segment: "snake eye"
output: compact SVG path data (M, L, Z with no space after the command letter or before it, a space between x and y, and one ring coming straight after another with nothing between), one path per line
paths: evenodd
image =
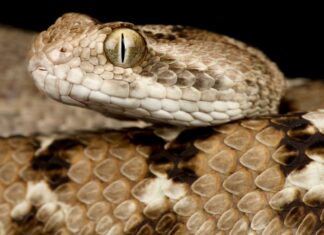
M135 31L131 29L125 28L120 28L122 29L117 29L112 32L106 39L104 43L104 48L106 55L112 64L121 67L133 67L140 63L144 57L146 53L146 44L144 38L140 34Z

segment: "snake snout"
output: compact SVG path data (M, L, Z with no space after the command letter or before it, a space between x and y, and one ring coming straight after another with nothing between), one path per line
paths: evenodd
M58 100L60 100L58 89L58 79L59 77L55 75L55 67L53 64L44 53L37 53L32 56L30 60L28 65L28 69L32 76L34 80L36 87L43 92L44 92L52 98Z

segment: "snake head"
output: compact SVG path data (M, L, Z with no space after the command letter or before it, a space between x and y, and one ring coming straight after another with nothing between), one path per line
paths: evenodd
M143 26L137 26L130 23L118 22L101 24L95 20L85 15L74 13L68 13L59 18L55 23L37 37L34 42L29 67L37 87L52 98L66 104L80 106L101 112L108 116L120 116L129 118L189 126L204 126L218 124L245 117L275 113L283 90L283 76L274 63L270 62L261 52L233 39L206 31L178 26L147 25Z

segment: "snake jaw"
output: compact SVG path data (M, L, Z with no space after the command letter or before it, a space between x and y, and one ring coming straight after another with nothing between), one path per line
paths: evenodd
M271 62L260 52L232 39L205 31L183 27L161 26L138 26L127 23L120 22L101 24L87 16L71 13L63 16L52 26L35 40L30 61L29 67L38 88L56 100L67 104L79 106L95 110L110 116L121 116L129 118L142 119L153 122L159 122L182 126L205 126L219 124L246 117L276 113L278 104L283 90L283 76L276 66ZM136 38L140 41L141 50L129 48L130 54L134 56L134 60L130 60L120 68L110 61L121 53L122 63L126 57L128 45L134 46L130 39ZM121 37L120 43L106 51L105 44L110 37L115 40ZM118 53L112 56L106 53ZM145 56L137 55L145 52Z

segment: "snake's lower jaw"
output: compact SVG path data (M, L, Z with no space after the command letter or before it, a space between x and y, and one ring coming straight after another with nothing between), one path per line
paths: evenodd
M245 94L237 94L231 89L221 91L211 90L210 93L216 93L225 99L208 101L190 99L195 96L201 97L205 94L193 87L186 88L172 87L165 87L153 80L148 79L138 75L133 81L127 81L127 76L121 77L121 79L103 79L99 75L92 73L86 73L79 67L72 67L64 65L55 65L43 54L32 57L29 64L29 69L38 88L52 98L60 102L67 104L91 109L102 113L107 116L114 117L118 119L139 119L156 123L166 123L181 126L206 126L224 123L242 118L248 116L256 116L262 114L267 114L276 113L276 108L274 104L272 109L261 110L250 102L241 103L237 101L237 97L247 98ZM187 94L187 100L180 97Z

